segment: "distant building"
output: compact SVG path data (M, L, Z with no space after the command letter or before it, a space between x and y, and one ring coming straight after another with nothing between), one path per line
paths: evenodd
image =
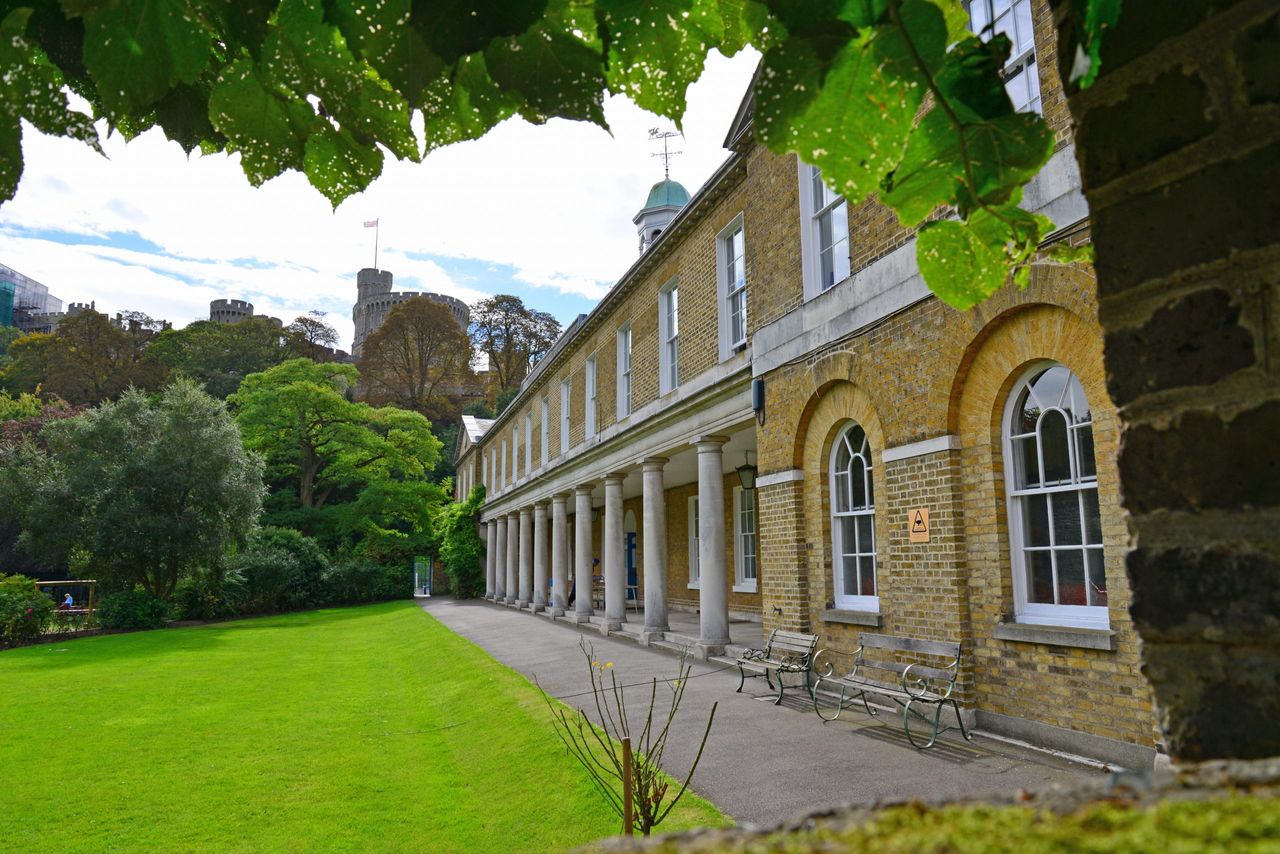
M469 326L469 308L464 302L449 296L427 292L392 292L393 274L387 270L364 268L357 273L358 298L353 308L353 320L355 327L352 353L357 359L361 356L363 344L366 338L382 325L387 315L394 306L415 298L426 298L447 306L464 331Z
M0 325L16 325L25 332L41 331L30 327L47 325L49 317L62 314L63 307L62 300L51 295L46 286L4 265L0 265Z
M237 323L255 316L253 304L243 300L235 299L220 299L211 301L210 306L209 320L216 323L227 324ZM278 318L267 316L257 315L282 328L284 323Z

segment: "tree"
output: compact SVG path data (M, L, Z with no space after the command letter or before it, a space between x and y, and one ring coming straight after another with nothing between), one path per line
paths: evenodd
M484 504L485 490L483 485L476 485L465 501L446 504L439 509L436 519L440 557L445 573L449 576L451 593L461 598L476 598L485 592L484 558L485 546L478 533L480 511Z
M265 317L251 317L235 324L222 324L210 321L197 321L181 329L162 331L148 346L148 357L201 383L212 396L224 399L238 388L244 377L281 363L289 356L283 334L279 327Z
M147 388L157 388L168 373L165 366L147 357L147 348L153 333L139 326L127 332L113 324L104 314L88 310L62 320L53 335L33 334L18 339L9 346L10 363L4 368L3 383L13 391L33 391L39 387L72 403L96 403L117 397L131 385Z
M421 413L435 420L456 420L458 412L457 398L476 383L470 368L471 347L469 338L448 307L433 300L420 298L400 303L391 310L383 324L368 337L363 348L360 370L369 402L390 404Z
M41 454L30 441L0 449L0 469L18 478L27 497L21 515L23 549L32 555L66 555L82 549L101 579L117 587L138 584L162 599L170 598L179 580L195 569L220 561L229 549L243 544L256 525L263 493L261 460L245 451L238 429L222 403L208 396L192 381L178 379L153 400L131 388L120 400L48 425L41 435L48 445L48 454Z
M506 391L517 387L534 364L546 353L559 337L561 330L559 323L552 315L526 307L520 298L512 295L498 295L481 301L472 307L470 335L475 350L487 356L490 370L496 378L496 391Z
M392 407L376 408L348 399L360 376L355 366L333 363L317 364L305 359L295 359L246 378L239 391L229 399L244 435L245 446L265 457L270 479L291 488L295 505L308 509L320 509L342 488L392 479L421 479L434 464L440 452L440 442L431 434L429 421L420 414Z
M1049 158L1054 143L1041 117L1013 111L1000 76L1011 45L1003 34L983 41L968 32L965 7L954 0L876 0L854 3L798 3L785 0L662 0L658 2L535 0L496 4L433 4L400 0L365 5L348 0L170 0L81 3L30 0L1 19L0 62L10 71L0 95L0 201L13 197L22 171L21 122L99 147L91 117L70 108L63 86L87 98L95 114L131 136L157 125L187 151L238 151L247 179L256 186L288 170L300 170L334 205L365 188L382 170L384 151L415 162L425 155L411 127L414 111L422 113L426 151L479 136L514 114L540 124L555 116L604 125L603 94L625 94L642 107L681 122L687 86L699 77L710 48L731 56L750 43L765 54L755 91L755 135L775 153L793 152L822 169L825 181L853 203L876 191L907 227L921 226L916 252L924 278L939 296L956 306L971 305L1011 278L1019 282L1050 222L1018 208L1021 187ZM1101 36L1116 20L1121 0L1081 0L1069 23L1078 50L1066 56L1074 79L1090 83L1099 68ZM954 209L959 218L927 219L940 205ZM928 96L934 108L918 116Z
M306 315L297 317L285 330L285 337L290 355L310 359L318 362L331 360L340 338L335 328L323 320L326 312L313 310Z

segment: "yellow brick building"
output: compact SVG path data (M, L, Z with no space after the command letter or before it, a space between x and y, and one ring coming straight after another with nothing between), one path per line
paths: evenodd
M491 424L471 423L458 456L459 490L486 485L487 596L508 604L652 643L683 639L710 657L774 627L810 632L835 659L853 653L863 632L961 642L965 656L959 684L962 714L982 729L1134 767L1152 761L1154 717L1132 626L1123 558L1127 534L1118 494L1116 413L1106 393L1094 276L1088 267L1038 262L1024 291L1009 287L968 313L952 310L929 293L916 268L913 236L875 199L855 206L830 193L807 165L771 154L753 141L749 94L725 140L730 156L692 197L668 181L658 184L637 218L642 254L591 313L578 318L526 379L515 401ZM1014 56L1005 72L1016 106L1042 111L1059 141L1051 161L1026 190L1024 204L1060 226L1045 243L1088 241L1088 219L1055 62L1037 46L1055 43L1046 0L1018 0L1010 5ZM679 637L672 615L695 612L697 629Z

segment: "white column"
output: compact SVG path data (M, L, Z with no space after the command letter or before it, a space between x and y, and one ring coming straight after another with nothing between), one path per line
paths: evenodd
M484 523L486 548L485 565L485 591L484 598L492 599L495 593L493 573L496 532L496 526L491 521Z
M517 604L521 609L526 607L532 602L532 508L527 506L519 511L520 528L519 549L519 596Z
M517 601L518 587L519 514L515 512L507 514L507 543L505 568L506 576L506 595L504 601L508 604L513 604Z
M592 541L592 486L588 484L575 487L575 618L580 622L586 622L593 612L592 603L592 562L593 558Z
M605 587L605 620L608 630L618 630L626 620L625 610L626 602L626 575L623 521L623 484L626 474L614 473L606 476L604 481L605 497L603 536L603 556Z
M547 605L547 580L548 576L547 553L547 504L540 502L533 507L533 576L532 609L535 613L543 610Z
M728 581L726 555L724 485L722 447L727 437L710 436L699 439L696 444L698 472L700 611L700 635L695 652L701 658L721 654L729 640L728 623Z
M567 558L568 554L567 505L567 495L560 494L552 497L551 567L552 571L551 612L552 616L560 616L565 613L568 599L568 573Z
M495 531L495 545L493 557L494 587L494 601L501 602L505 600L506 594L506 574L507 536L508 524L505 517L500 516L490 521Z
M667 538L665 496L663 470L667 460L663 458L651 458L643 461L642 467L643 475L643 557L645 618L644 633L655 634L669 630L667 611Z

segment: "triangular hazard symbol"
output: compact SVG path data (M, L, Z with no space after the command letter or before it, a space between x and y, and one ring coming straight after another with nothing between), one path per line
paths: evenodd
M912 522L911 533L924 533L928 531L922 511L917 510L914 514Z

